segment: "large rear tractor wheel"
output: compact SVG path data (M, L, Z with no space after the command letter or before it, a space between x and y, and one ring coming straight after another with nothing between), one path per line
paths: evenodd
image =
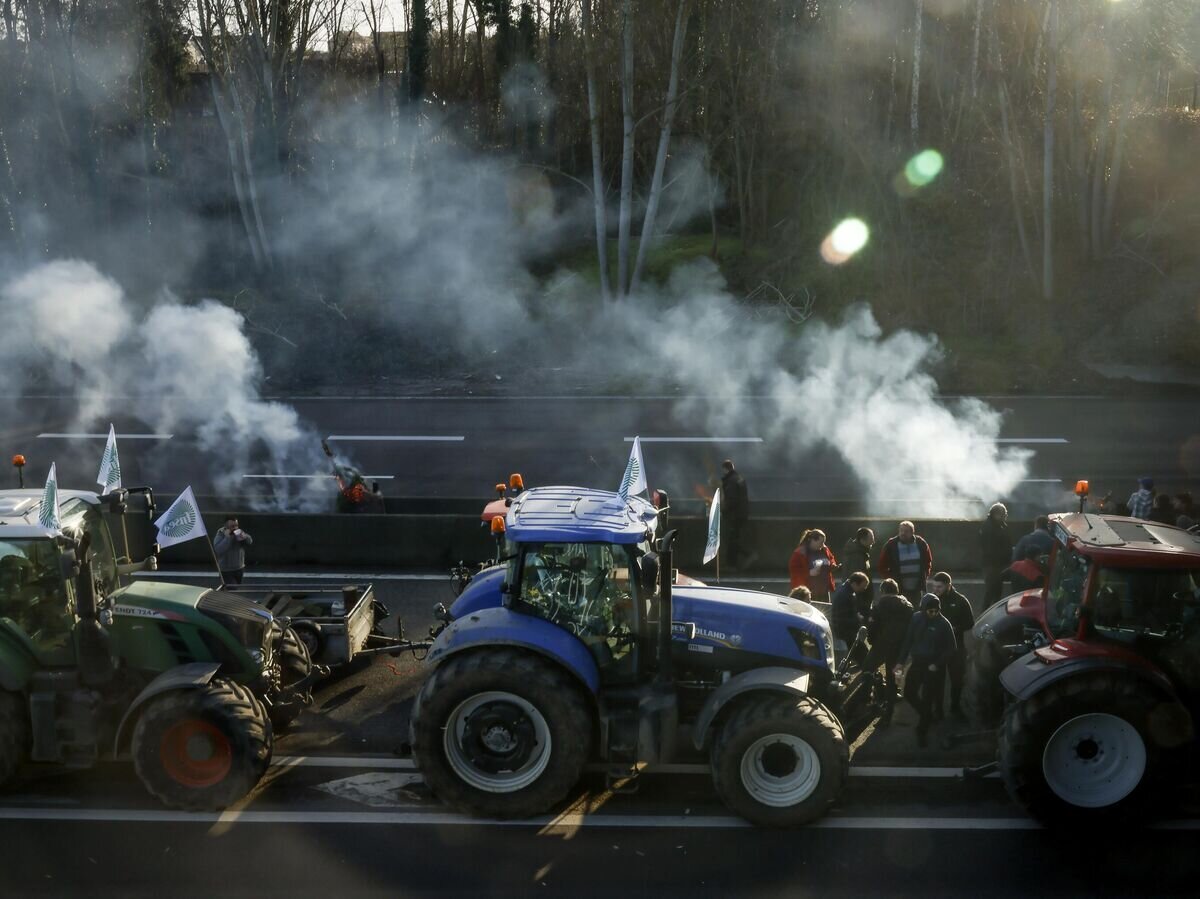
M308 646L294 628L288 626L285 630L277 648L280 666L282 694L288 695L294 685L301 683L310 676L313 666L312 658ZM307 703L305 697L291 697L292 701L271 706L269 714L273 726L276 731L282 731L292 724L299 715Z
M1010 705L1003 721L998 747L999 767L1009 794L1032 816L1049 825L1069 825L1119 819L1127 823L1146 815L1161 772L1161 753L1151 736L1151 719L1171 706L1138 681L1111 675L1076 676L1051 685L1027 699Z
M548 661L518 650L485 650L451 658L430 674L418 695L413 711L413 747L417 762L431 790L451 807L476 815L499 818L521 818L545 812L563 798L579 778L591 750L593 726L589 700L566 671Z
M169 807L196 810L220 810L240 800L253 789L267 769L272 755L273 729L262 702L246 687L223 679L215 679L204 687L169 692L152 700L139 719L133 735L132 749L136 772L148 791Z
M30 739L29 719L26 704L19 694L0 690L0 789L9 782L28 756Z
M971 720L988 729L998 727L1004 715L1006 691L998 678L1006 663L995 661L992 656L981 652L968 657L963 686L963 703L965 712Z
M823 815L839 796L848 773L849 753L841 725L825 707L812 698L773 695L747 701L723 723L712 747L711 763L716 790L729 808L756 825L771 827L794 827L810 823Z

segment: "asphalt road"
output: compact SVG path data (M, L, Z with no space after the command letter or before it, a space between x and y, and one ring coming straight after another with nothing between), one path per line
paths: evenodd
M743 428L747 433L711 432L679 397L559 397L549 395L484 398L471 396L344 398L282 398L340 453L348 454L391 497L486 498L492 483L520 470L529 484L568 483L617 486L635 434L643 438L646 465L652 484L670 489L676 501L694 496L727 456L736 459L757 501L850 503L861 499L862 486L837 451L826 445L801 452L763 426ZM993 397L986 401L1004 413L1001 441L1034 452L1028 472L1014 496L1040 508L1063 506L1076 479L1088 478L1096 495L1111 490L1121 500L1134 490L1136 477L1151 474L1165 491L1200 490L1200 392L1176 390L1163 397ZM322 463L317 446L312 469L282 470L264 457L241 464L224 452L201 453L193 430L161 431L137 417L135 398L101 399L97 421L116 423L126 483L149 483L168 495L189 484L200 494L211 494L214 475L230 476L242 496L267 494L282 484L298 485ZM29 397L17 400L17 411L0 421L0 448L27 455L29 481L40 484L50 461L57 461L62 486L91 485L98 467L107 424L83 432L73 421L75 403L60 397ZM870 514L900 514L916 500L940 501L935 487L918 479L893 485L895 496L876 496ZM766 400L747 396L737 400L755 421L770 414ZM974 518L978 509L962 503L948 506ZM940 435L930 434L931 452Z
M868 730L854 746L849 786L828 818L797 833L751 829L720 805L701 758L641 778L633 794L613 792L599 773L590 772L554 813L530 822L481 821L450 812L429 794L411 760L401 753L411 701L424 675L421 664L407 656L394 661L382 658L340 673L317 689L315 703L276 744L273 765L259 790L235 810L209 815L165 811L144 792L129 765L109 763L90 771L56 772L34 769L0 798L0 869L4 896L178 896L719 896L1006 895L1053 891L1067 896L1194 894L1200 859L1191 849L1200 825L1200 803L1185 795L1159 828L1142 833L1115 830L1066 836L1041 831L1010 803L998 779L962 780L958 769L990 757L988 739L946 749L935 743L954 729L943 724L929 750L916 749L910 711L902 706L891 731ZM451 595L441 576L395 573L376 583L382 597L416 635L432 624L431 604ZM313 583L322 572L308 572L293 583Z

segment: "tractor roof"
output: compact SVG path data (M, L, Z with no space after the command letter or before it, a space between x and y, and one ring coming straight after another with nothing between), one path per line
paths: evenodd
M1158 564L1200 567L1200 535L1172 526L1136 518L1117 516L1073 513L1051 516L1052 529L1060 539L1076 541L1078 548L1086 554L1098 557L1111 564L1135 565L1142 561L1152 560Z
M506 532L509 539L518 542L606 542L624 544L636 544L655 531L657 511L650 502L637 496L624 501L617 493L577 487L540 487L526 491L513 501L506 518Z
M43 490L0 490L0 537L23 538L52 536L54 532L39 525L38 518ZM60 508L70 500L78 500L94 506L100 503L98 495L89 491L59 490Z

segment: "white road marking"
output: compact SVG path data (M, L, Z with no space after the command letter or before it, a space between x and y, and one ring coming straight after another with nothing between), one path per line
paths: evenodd
M763 437L704 437L696 436L694 437L640 437L641 443L764 443ZM624 442L632 443L635 437L625 437Z
M40 439L108 439L108 433L69 433L47 432L36 435ZM170 440L175 435L168 433L118 433L117 438L123 440Z
M284 580L329 580L352 581L368 580L421 581L449 581L449 574L350 573L280 572L268 572L246 571L245 578ZM191 570L160 570L154 572L144 571L135 573L135 577L160 578L180 577L187 578L202 578L215 576L215 571Z
M903 483L944 483L946 479L905 478L899 480ZM1064 479L1060 478L1044 478L1042 479L1023 479L1017 483L1062 483Z
M418 770L414 759L379 756L366 756L350 757L317 755L313 756L281 756L273 759L271 767L288 767L386 769L412 771ZM851 766L849 772L851 777L867 777L905 779L943 779L962 777L963 767L877 766ZM708 775L711 769L707 764L676 764L651 765L642 773L653 774ZM588 771L603 772L609 770L609 766L602 763L594 763L587 766Z
M396 442L465 442L465 436L433 435L331 435L327 437L327 441L369 441L385 442L389 441Z
M235 813L174 811L157 809L93 809L15 808L0 808L0 820L23 821L73 821L127 823L261 824L384 825L534 827L546 830L587 827L617 828L686 829L748 828L752 826L743 819L730 816L591 814L570 813L519 820L478 819L450 812L344 812L322 811L258 811L242 810ZM1040 825L1026 818L1006 817L989 818L847 816L826 818L806 826L811 828L839 830L1040 830ZM1200 830L1200 820L1186 819L1159 825L1172 830Z
M332 478L333 474L314 474L306 475L284 474L243 474L242 479L325 479ZM364 480L390 480L396 476L372 475L362 475Z
M1067 444L1071 441L1065 438L997 438L990 442L999 443L1022 444Z

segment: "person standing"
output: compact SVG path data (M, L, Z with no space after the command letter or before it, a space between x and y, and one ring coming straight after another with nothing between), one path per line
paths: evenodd
M860 527L854 537L847 540L844 546L840 563L843 570L864 573L868 579L867 589L856 595L858 602L857 611L864 621L868 618L874 597L874 587L871 582L873 566L872 560L875 535L869 527Z
M908 520L899 522L898 533L886 542L878 560L877 571L883 578L891 578L897 581L903 594L914 604L918 602L924 591L925 584L932 570L932 553L927 541L916 535L914 523Z
M1053 547L1054 539L1049 530L1048 516L1043 515L1036 517L1034 530L1022 536L1017 542L1013 550L1010 561L1016 562L1028 558L1028 552L1031 548L1037 550L1037 557L1044 557L1049 555Z
M833 576L838 567L836 559L826 544L826 534L820 529L810 529L805 531L789 560L790 585L792 589L798 586L806 586L810 589L813 601L828 602L830 593L835 589Z
M1008 528L1006 507L998 502L991 506L979 534L983 575L985 584L984 597L984 608L989 608L1000 599L1004 580L1004 572L1008 567L1012 559L1013 543Z
M1159 494L1154 498L1148 520L1162 524L1174 526L1178 520L1179 516L1175 509L1169 494Z
M1131 517L1147 519L1153 506L1154 496L1154 480L1149 477L1138 478L1138 490L1131 494L1127 506Z
M870 587L870 580L862 571L854 571L833 593L831 599L830 622L834 640L843 642L848 650L854 644L859 628L865 623L865 619L859 612L862 594Z
M245 548L253 544L252 536L241 529L236 518L228 518L223 526L217 532L212 542L222 580L227 585L236 586L242 584L245 568Z
M900 653L914 610L912 605L899 591L899 587L895 580L888 578L879 583L879 596L874 603L867 623L870 648L865 664L866 673L874 675L882 664L884 668L884 710L877 725L886 728L891 724L897 690L895 668L899 663Z
M951 716L960 721L965 721L966 717L962 709L961 700L967 661L966 634L974 627L975 617L968 599L954 588L950 574L939 570L930 580L930 591L939 598L943 616L950 622L957 646L947 659L946 670L949 679L950 707ZM941 718L945 691L943 686L934 689L934 718Z
M722 537L725 543L726 560L729 567L735 569L753 562L756 556L753 552L747 556L744 545L745 534L749 516L749 506L748 491L745 479L736 469L732 460L727 459L722 463L721 496Z
M912 616L894 673L898 677L905 662L911 658L904 689L905 696L918 712L918 722L916 731L917 745L922 748L926 746L932 718L932 705L935 692L944 686L946 664L956 645L952 626L942 614L940 601L936 595L928 593L921 598L919 611Z

